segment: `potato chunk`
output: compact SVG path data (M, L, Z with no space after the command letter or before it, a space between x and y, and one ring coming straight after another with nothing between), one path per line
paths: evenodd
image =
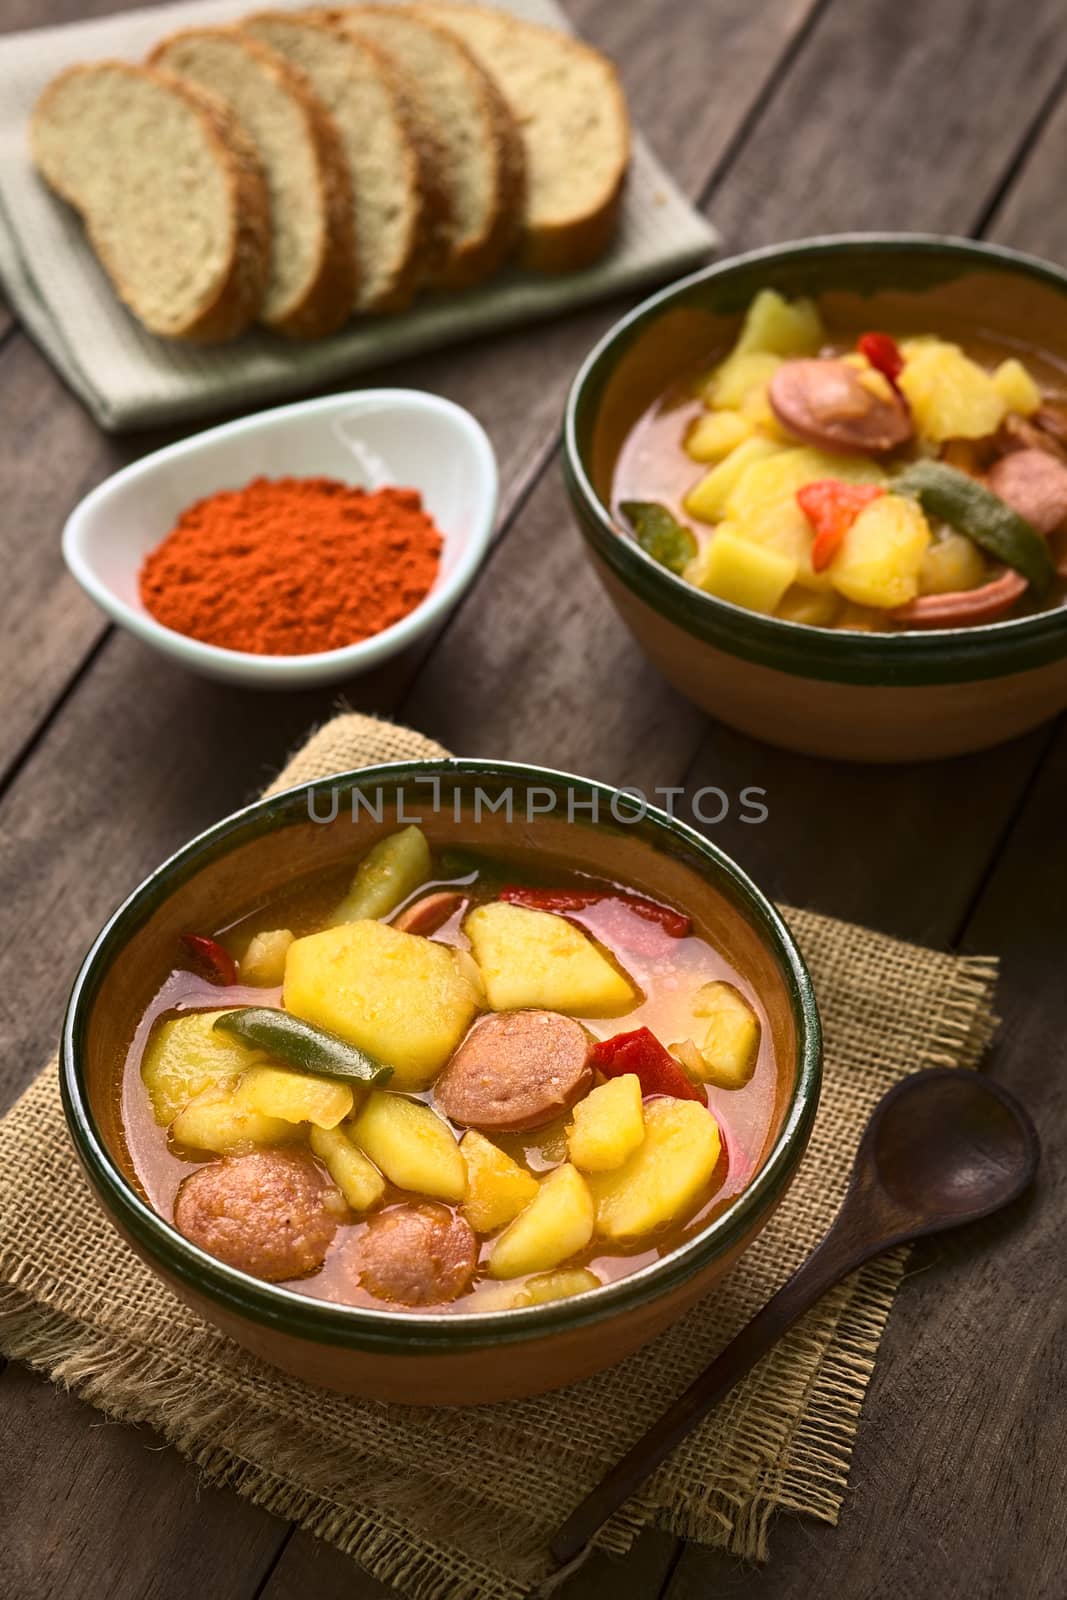
M1042 403L1042 391L1022 362L1015 358L1008 358L993 371L992 378L994 385L1009 411L1027 417L1039 409Z
M568 1129L568 1147L571 1161L579 1168L588 1172L608 1171L621 1166L644 1139L644 1116L640 1081L636 1074L626 1073L597 1087L573 1107L573 1120Z
M225 1155L249 1150L256 1146L273 1146L293 1141L298 1135L298 1129L284 1119L269 1116L239 1103L230 1087L215 1085L205 1089L190 1101L171 1123L170 1136L173 1143L186 1149L210 1151Z
M767 351L784 358L816 355L826 341L826 331L814 301L803 297L790 302L774 289L764 289L757 294L749 305L735 351Z
M253 936L239 964L240 981L245 984L268 987L279 986L283 980L287 952L295 937L290 929L275 929L261 932Z
M831 627L836 619L841 602L835 594L822 589L817 590L803 585L799 571L797 583L784 595L777 608L776 615L782 619L810 626Z
M717 411L699 417L687 431L684 444L687 454L696 461L711 463L720 461L754 432L754 424L750 419L735 411Z
M723 524L715 533L696 570L696 580L701 590L744 608L769 615L774 613L782 598L798 576L797 562L782 554L742 537Z
M536 1196L494 1243L487 1267L492 1278L505 1279L548 1270L557 1266L585 1248L591 1240L594 1226L594 1207L588 1184L573 1165L566 1163L549 1172L539 1185Z
M740 1088L752 1078L758 1055L761 1029L758 1019L752 1009L733 985L720 981L706 983L698 992L693 1007L695 1017L709 1019L707 1030L699 1051L700 1067L697 1072L702 1080L724 1088Z
M922 561L931 541L930 529L920 508L915 502L902 496L886 493L865 507L850 527L829 569L834 588L847 599L858 605L888 609L901 605L917 596Z
M372 847L360 862L348 894L336 909L330 921L340 924L385 917L431 876L432 864L428 842L418 826L408 826L382 839Z
M690 489L683 500L684 510L699 520L711 523L719 521L725 514L726 500L739 478L750 465L778 454L783 448L771 440L760 436L753 436L738 444Z
M331 1178L352 1210L361 1213L376 1208L384 1199L386 1188L383 1177L342 1127L327 1129L313 1126L310 1133L310 1144L312 1151L325 1165Z
M705 401L711 407L727 410L731 409L744 410L752 403L753 398L765 395L768 384L781 363L781 358L773 352L735 349L713 372L704 390Z
M592 1175L587 1181L596 1207L596 1233L611 1241L627 1243L648 1239L673 1224L681 1222L696 1208L708 1189L720 1155L720 1136L716 1120L706 1107L692 1101L658 1097L645 1106L645 1139L631 1157L616 1171Z
M469 1190L462 1211L471 1228L478 1234L488 1235L507 1225L537 1195L538 1183L532 1174L477 1130L471 1129L463 1136L459 1147L466 1162Z
M350 1041L395 1069L392 1086L403 1091L427 1088L456 1047L477 1011L480 996L451 948L371 920L337 926L297 940L288 949L283 993L285 1009Z
M513 1291L509 1305L517 1306L541 1304L576 1295L601 1286L601 1281L590 1269L577 1268L559 1270L534 1276Z
M936 442L959 438L984 438L997 430L1008 408L992 376L954 344L930 338L907 341L903 347L905 365L898 382L912 410L917 430L927 438Z
M262 1053L247 1047L230 1036L214 1031L214 1021L223 1013L217 1010L184 1014L158 1023L152 1031L141 1065L141 1076L149 1095L155 1120L160 1126L168 1126L190 1100L209 1087L230 1083L251 1066L263 1059Z
M551 1010L574 1016L615 1016L632 1009L639 999L635 987L580 928L558 915L501 901L476 907L463 923L483 978L490 1008L497 1011L532 1009Z
M244 1074L234 1092L235 1102L245 1109L295 1124L308 1122L325 1129L333 1128L352 1112L354 1095L348 1085L322 1077L264 1063L252 1067Z
M988 568L981 552L971 539L957 532L948 532L928 546L922 557L918 575L919 594L945 594L973 588L982 584L988 576Z
M465 1159L448 1125L425 1103L386 1091L372 1091L351 1125L351 1135L358 1146L391 1183L412 1193L452 1202L462 1201L467 1195L468 1181Z

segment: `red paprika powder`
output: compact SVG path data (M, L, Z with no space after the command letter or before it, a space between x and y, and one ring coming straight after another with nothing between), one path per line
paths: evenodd
M148 555L140 575L140 593L147 610L164 626L213 645L264 655L309 654L340 648L376 634L408 614L430 591L439 568L442 537L415 490L390 487L368 492L325 477L255 479L243 488L219 492L191 505L159 546Z

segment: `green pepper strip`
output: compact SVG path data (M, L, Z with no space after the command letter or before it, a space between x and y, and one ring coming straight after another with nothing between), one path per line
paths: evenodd
M688 563L697 554L697 541L691 530L680 523L666 507L656 502L627 501L620 504L620 509L633 526L637 543L651 557L676 575L680 575Z
M997 495L970 476L942 462L918 461L905 469L891 481L891 491L916 497L925 512L946 522L990 554L1025 577L1039 598L1047 592L1054 575L1054 566L1045 540L1037 532L1032 525Z
M264 1007L247 1007L225 1012L215 1020L214 1029L234 1036L243 1043L265 1051L299 1071L346 1081L356 1081L368 1085L379 1085L392 1076L393 1068L380 1062L345 1040L279 1009Z

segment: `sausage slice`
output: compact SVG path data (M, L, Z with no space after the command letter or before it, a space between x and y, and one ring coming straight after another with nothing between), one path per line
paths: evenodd
M521 1132L544 1125L571 1107L592 1085L592 1038L576 1020L553 1012L538 1009L497 1013L480 1022L463 1041L435 1085L436 1104L452 1122L490 1132Z
M890 613L894 621L908 627L958 627L993 622L1003 617L1028 589L1027 579L1013 569L1006 569L1000 576L975 589L920 596Z
M420 898L404 909L393 921L392 926L400 930L423 936L429 936L444 924L459 907L465 898L460 892L444 890L433 892Z
M888 399L864 386L862 372L841 359L799 359L782 362L769 383L768 398L776 417L787 430L808 444L835 453L884 453L903 445L914 435L911 413L899 395Z
M269 1149L220 1160L199 1168L182 1182L175 1201L174 1222L185 1237L217 1258L253 1276L274 1282L305 1276L320 1270L337 1228L336 1192L309 1157L296 1152Z
M1041 534L1047 536L1053 533L1067 521L1067 465L1045 449L1033 448L1012 451L994 463L987 476L988 488L1023 517Z
M371 1217L358 1243L359 1284L378 1298L411 1306L438 1304L452 1301L470 1288L477 1265L477 1240L467 1221L441 1204L401 1204Z

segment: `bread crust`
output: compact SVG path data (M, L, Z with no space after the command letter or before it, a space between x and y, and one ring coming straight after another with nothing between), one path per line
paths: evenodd
M387 52L374 42L338 29L331 20L331 28L354 42L373 59L392 102L393 110L412 155L411 179L416 199L407 249L391 289L382 293L368 310L394 313L408 309L420 287L432 277L440 257L440 246L437 235L441 217L451 212L444 179L443 155L437 143L428 136L416 104L417 91L411 85L407 75Z
M407 189L411 203L407 238L392 278L372 301L358 301L355 307L357 313L399 311L409 306L419 284L420 267L419 254L426 207L425 189L427 181L419 148L410 128L410 114L405 109L402 89L387 57L368 42L348 36L336 27L330 10L320 7L306 11L258 11L241 19L239 26L244 27L260 22L294 24L313 29L332 41L343 41L362 52L372 61L401 133L406 153ZM358 238L358 217L356 223L356 255L364 254L364 242Z
M432 267L432 282L443 288L459 289L470 287L496 272L514 248L521 226L525 200L525 157L521 136L510 110L495 83L457 33L443 27L415 5L381 5L372 3L344 8L332 13L345 32L366 38L359 25L365 16L407 17L443 44L462 63L474 100L481 105L483 116L482 135L490 154L493 198L480 234L459 240L450 227L445 247ZM399 60L399 55L376 39L369 40ZM443 167L447 159L442 148L439 159Z
M453 213L451 187L448 178L446 153L426 113L420 89L413 77L390 56L390 61L408 135L416 150L423 201L419 242L416 248L417 282L419 286L436 282L451 253Z
M482 78L489 124L489 136L494 146L497 187L497 202L491 224L482 241L465 249L457 259L447 281L447 287L459 288L471 287L496 273L514 252L523 231L527 194L525 149L520 128L503 93L464 45L473 66Z
M335 124L303 73L266 44L233 26L180 29L157 44L147 58L149 65L182 73L166 64L167 51L186 40L221 38L243 50L297 104L313 151L319 204L323 221L317 267L300 297L274 317L262 317L263 324L288 337L315 339L337 331L351 316L357 290L357 259L348 168Z
M579 218L557 226L546 224L538 228L525 228L517 259L527 269L546 274L560 274L578 271L596 262L610 247L617 231L620 209L632 152L632 132L624 90L614 65L605 57L600 57L607 69L623 140L616 172L612 182L605 192L600 205ZM578 41L569 41L587 50L591 48Z
M624 91L612 61L581 39L468 0L431 0L425 9L417 3L414 9L449 31L448 12L456 17L455 37L467 44L458 26L462 14L484 17L519 32L551 38L553 46L594 59L606 73L620 136L618 161L598 203L587 212L562 222L532 226L525 217L518 252L518 262L528 269L548 273L573 272L591 264L610 246L617 224L621 198L631 155L632 133ZM518 108L509 106L515 126L521 126ZM484 61L470 45L480 64L492 76L491 64ZM506 89L498 84L502 97L507 101Z
M102 61L68 68L44 88L31 115L30 136L35 165L51 188L81 214L89 240L120 298L144 326L159 336L201 343L225 342L243 332L259 313L268 280L271 244L268 189L255 150L225 104L166 70L118 61ZM121 277L80 198L66 187L58 173L48 171L40 146L40 131L52 101L73 78L93 76L103 71L136 77L180 98L195 113L224 174L230 201L230 240L225 273L200 306L180 325L154 326L142 314Z

